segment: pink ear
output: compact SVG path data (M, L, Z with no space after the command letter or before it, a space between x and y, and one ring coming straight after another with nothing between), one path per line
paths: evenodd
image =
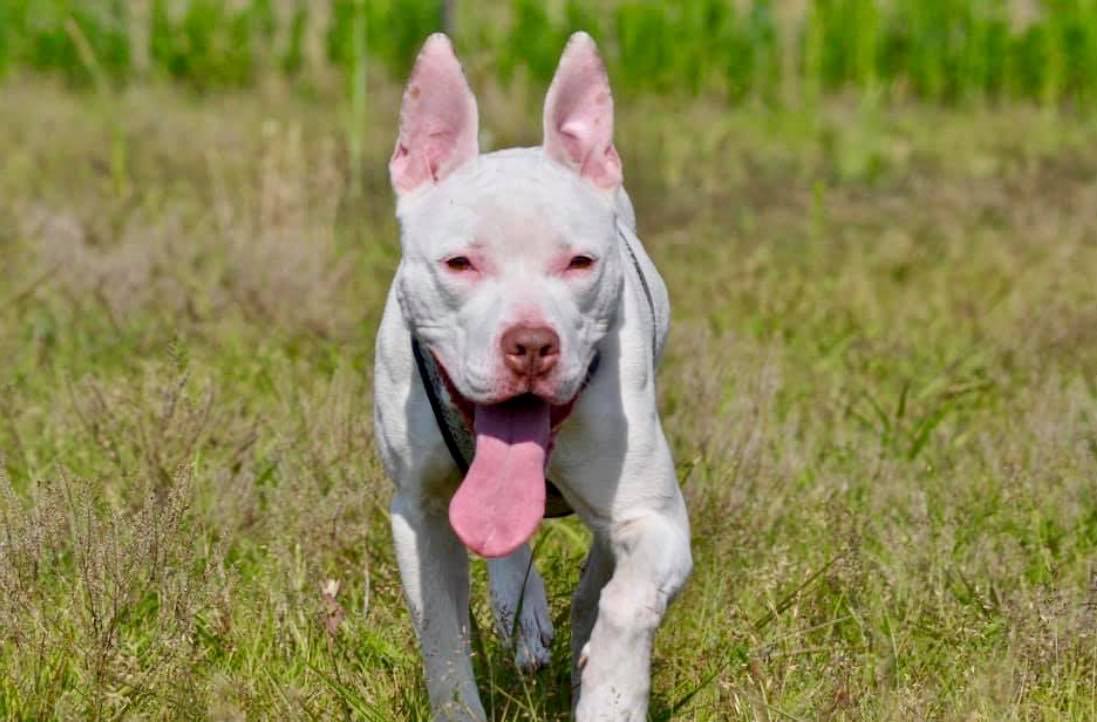
M551 158L575 170L600 188L611 189L622 183L621 161L613 144L613 101L607 73L593 40L587 33L579 32L572 35L563 53L546 98L544 113L544 151Z
M417 59L403 97L399 135L389 166L392 183L398 193L410 192L428 182L438 182L464 163L478 155L478 117L476 103L448 38L439 32L428 38Z

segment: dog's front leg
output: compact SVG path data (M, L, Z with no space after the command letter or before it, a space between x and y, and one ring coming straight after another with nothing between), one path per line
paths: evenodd
M683 503L679 497L670 510L652 512L610 525L606 540L615 559L612 576L601 591L596 621L577 662L581 673L581 688L576 714L578 722L643 722L646 718L650 685L650 659L654 635L669 602L681 587L691 568L688 524Z
M421 647L430 702L436 722L482 722L486 716L478 695L470 657L468 556L466 551L451 529L443 504L434 504L400 494L393 500L391 522L396 552L405 591Z
M544 583L533 563L531 551L528 544L523 544L509 556L488 561L492 605L498 633L502 639L514 645L516 664L521 671L532 672L548 664L554 631L549 612Z
M613 561L612 552L602 538L596 535L583 566L582 576L573 596L570 616L572 629L571 647L573 702L573 710L578 701L582 670L579 665L597 617L599 599L603 588L613 574Z

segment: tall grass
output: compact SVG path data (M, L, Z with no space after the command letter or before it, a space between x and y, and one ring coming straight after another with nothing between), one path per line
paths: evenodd
M810 123L784 108L730 108L707 97L668 109L663 99L637 98L619 104L618 137L643 236L670 288L676 319L660 377L660 405L694 527L695 573L656 639L651 719L699 722L779 720L1097 720L1097 279L1097 126L1088 119L1026 107L953 111L929 106L851 113L845 103L821 103ZM233 94L200 103L173 88L139 87L109 97L114 114L89 112L89 98L37 82L8 82L0 112L0 720L427 720L426 695L384 512L392 492L371 442L370 399L373 336L399 251L386 170L401 88L371 74L364 135L361 194L349 195L343 117L293 94ZM477 680L494 722L565 722L570 714L568 607L588 538L574 519L546 522L535 543L557 633L549 669L522 675L492 625L483 563L472 564ZM513 110L515 93L483 92L480 105L502 147L537 125ZM124 138L129 182L121 193L112 172L111 137ZM736 28L769 19L735 15Z
M468 54L487 60L479 65L505 83L521 71L538 83L547 83L565 35L579 27L596 34L606 48L619 90L630 93L723 94L731 103L753 98L802 102L821 92L866 91L894 99L914 97L944 104L1017 99L1088 106L1097 98L1097 0L1032 0L1026 4L996 0L814 0L798 11L774 0L673 0L616 0L609 2L506 0L474 5L467 0L452 10L458 42ZM76 85L93 81L67 26L75 23L110 79L121 84L139 74L135 58L149 57L152 73L202 89L251 85L267 74L302 82L304 38L311 32L326 37L325 71L356 72L356 17L365 20L368 55L397 77L405 74L424 35L441 28L446 16L443 0L367 0L359 13L359 0L134 0L0 0L0 71L22 68L57 73Z

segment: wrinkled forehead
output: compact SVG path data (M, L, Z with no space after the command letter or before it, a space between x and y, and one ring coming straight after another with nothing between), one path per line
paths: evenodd
M406 232L420 242L453 244L472 243L483 248L505 252L521 249L525 253L549 254L567 248L583 246L585 250L598 250L612 242L614 235L614 214L609 202L575 175L540 157L493 154L482 157L435 188L415 206L402 209L401 216Z

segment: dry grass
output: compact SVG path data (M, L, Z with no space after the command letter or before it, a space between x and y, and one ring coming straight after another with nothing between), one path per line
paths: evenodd
M748 109L729 114L702 102L686 108L639 104L622 109L621 145L645 240L668 278L677 316L662 382L664 412L694 520L697 572L658 638L655 719L1093 719L1097 709L1097 129L1085 121L1024 109L955 113L912 108L876 113L841 103L812 116ZM193 99L146 88L102 104L32 84L6 86L0 126L0 475L0 715L10 718L426 719L420 673L388 540L387 487L370 447L369 380L373 330L398 252L384 164L393 129L395 89L375 83L362 196L352 197L338 109L274 94ZM478 665L485 698L498 720L565 719L568 707L566 610L583 551L584 533L571 521L546 524L537 542L560 630L553 667L523 679L491 634L485 593L477 596ZM535 142L532 106L520 97L485 92L485 121L497 145Z

